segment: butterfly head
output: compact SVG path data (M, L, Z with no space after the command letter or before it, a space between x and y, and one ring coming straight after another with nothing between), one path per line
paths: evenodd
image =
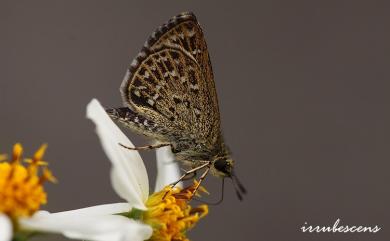
M212 163L212 173L214 173L214 175L222 177L231 177L232 175L233 168L234 162L230 157L218 157L220 158L216 158Z
M211 169L212 173L216 176L223 178L227 177L231 179L233 183L233 185L236 191L237 196L241 201L243 197L243 195L247 192L244 186L243 186L234 172L234 163L233 159L229 156L225 156L223 157L215 158L212 162Z

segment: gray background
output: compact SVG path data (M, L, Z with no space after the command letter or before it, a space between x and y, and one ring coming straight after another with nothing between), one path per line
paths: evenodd
M210 208L210 215L189 234L195 240L388 240L390 192L389 188L390 132L389 88L390 36L389 3L371 1L219 1L75 1L2 1L0 7L0 106L0 152L9 152L16 141L22 141L29 155L43 142L49 142L47 159L60 182L56 185L48 185L49 203L44 209L58 211L78 208L120 200L111 188L108 176L110 165L101 148L92 123L85 119L85 105L95 96L107 107L121 106L121 101L118 89L126 68L150 33L158 26L179 12L189 10L195 12L204 29L213 63L225 137L234 154L238 174L250 192L243 203L237 200L231 185L227 185L224 204ZM315 234L302 233L299 229L306 220L310 224L331 226L338 217L347 225L381 226L383 230L376 234L327 233ZM210 176L206 185L211 192L210 200L218 198L220 181ZM151 178L155 175L153 154L144 154ZM139 145L145 142L128 131L128 136ZM65 240L56 235L44 240Z

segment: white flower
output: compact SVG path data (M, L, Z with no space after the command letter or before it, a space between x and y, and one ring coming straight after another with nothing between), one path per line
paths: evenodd
M85 240L108 241L143 240L148 239L152 233L151 228L134 220L132 220L122 216L112 214L127 210L129 204L125 203L119 203L113 204L102 205L81 209L51 214L44 211L37 212L31 219L19 220L24 229L38 230L44 232L62 233L64 235L69 238Z
M0 241L7 241L11 240L12 236L12 225L10 219L5 215L0 213Z
M125 149L118 144L119 143L132 147L133 145L130 141L112 121L98 101L94 99L87 105L87 117L93 121L96 125L96 131L100 139L104 150L112 164L111 175L111 179L113 187L117 194L128 202L101 205L70 211L55 213L50 213L43 211L39 211L31 218L19 220L24 229L37 230L47 232L61 233L67 237L77 239L103 241L131 241L146 240L151 238L153 231L152 227L139 221L115 214L128 213L133 209L140 210L148 210L146 205L150 194L148 178L145 166L138 152ZM158 171L156 187L157 192L167 185L175 181L179 178L179 170L177 165L174 160L169 148L161 148L157 151Z

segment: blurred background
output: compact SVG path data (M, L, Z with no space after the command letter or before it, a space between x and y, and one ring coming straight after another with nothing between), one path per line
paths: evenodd
M26 147L26 155L30 155L44 142L50 143L46 157L59 181L57 185L47 185L49 203L41 208L54 212L120 201L112 189L109 179L110 163L101 148L92 123L85 118L85 107L92 98L97 98L107 107L122 106L119 89L125 70L152 31L173 16L183 11L193 11L204 29L214 70L225 138L234 155L237 173L249 191L243 202L238 202L231 184L227 182L224 203L210 207L210 214L190 234L191 240L389 240L390 166L390 115L389 102L390 24L389 3L385 1L213 1L76 1L38 0L33 1L1 1L0 6L0 108L0 153L9 153L14 142L21 142ZM365 233L302 233L299 228L306 222L312 225L331 226L339 217L342 225L381 226L382 230L375 234ZM207 200L217 200L220 193L220 180L209 175L205 184L211 193ZM155 179L155 154L143 152L151 180ZM127 131L129 138L139 145L145 143L144 139ZM36 240L67 240L61 236L50 235Z

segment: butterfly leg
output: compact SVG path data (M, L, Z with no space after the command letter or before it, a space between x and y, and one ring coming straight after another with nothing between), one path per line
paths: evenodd
M207 175L210 170L210 164L209 164L206 169L205 171L199 179L199 180L196 186L195 187L194 192L193 190L192 196L194 196L200 187L201 184Z
M196 171L194 172L189 174L182 179L184 181L192 179L196 177L197 173Z
M159 148L167 146L171 146L171 144L169 143L162 143L154 145L150 145L138 147L129 147L124 145L120 143L117 143L121 146L127 149L132 150L150 150Z
M208 167L207 169L209 170L210 168L210 162L207 162L203 164L190 170L186 172L175 182L171 184L170 183L171 188L175 187L179 182L185 179L185 177L189 175L190 174L196 173L199 170L203 168ZM165 198L168 193L168 190L163 197L163 199ZM202 181L204 178L203 176L203 178L201 177ZM204 173L202 176L205 175ZM197 189L200 187L195 188Z
M175 182L171 184L169 184L173 187L175 186L186 177L190 174L197 173L195 172L209 165L208 161L207 163L201 165L190 170L186 172Z

